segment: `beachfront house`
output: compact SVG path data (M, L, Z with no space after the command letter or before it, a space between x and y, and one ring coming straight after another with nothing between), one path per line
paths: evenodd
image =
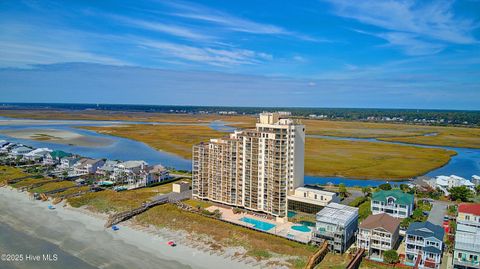
M105 161L102 159L98 159L82 158L74 164L73 169L75 175L81 175L94 174L98 168L99 167L103 165Z
M430 223L432 222L417 222L411 223L406 233L405 248L405 257L404 264L411 266L418 265L418 268L430 268L439 269L441 261L443 249L443 240L445 233L443 227Z
M318 244L321 244L326 241L328 242L328 246L331 251L341 253L345 252L348 248L355 240L354 236L358 226L358 208L348 206L336 203L330 203L324 207L321 211L316 214L316 225L312 235L312 241Z
M340 197L334 192L325 191L317 188L305 186L296 188L293 194L287 196L288 206L288 210L293 211L299 211L307 213L314 214L318 212L324 208L328 204L332 202L340 203Z
M56 165L61 163L61 159L71 156L71 154L60 150L55 150L51 152L43 159L43 164L48 165Z
M8 144L10 143L5 140L0 140L0 149L4 146Z
M371 260L383 261L383 252L396 248L399 236L400 219L391 216L385 213L368 216L359 226L357 234L357 247L365 249L367 255Z
M455 243L453 259L453 266L457 269L467 269L480 268L480 204L465 203L461 203L458 207L457 226L455 234Z
M73 169L74 166L81 158L77 156L71 155L72 156L67 156L60 159L60 163L59 168L64 170L68 170Z
M23 157L23 156L33 150L32 149L32 148L21 145L17 145L12 148L11 148L9 152L9 156L13 158Z
M146 185L154 184L157 183L162 182L169 179L170 178L168 170L164 167L162 165L158 164L148 168L148 173L146 183Z
M0 147L0 153L3 154L7 153L9 152L11 148L13 148L16 144L9 142L5 142L7 143L2 143L2 145Z
M476 175L473 175L471 181L473 183L476 185L480 185L480 176Z
M119 161L113 160L106 160L104 164L97 169L96 174L102 176L109 176L113 174L115 166L121 162Z
M131 160L133 161L128 161L119 163L114 166L114 169L110 179L115 182L126 182L131 185L146 185L146 175L148 174L147 170L149 164L144 161Z
M438 176L432 179L428 182L430 186L436 189L440 189L443 193L444 192L445 197L449 195L449 191L448 190L453 187L465 186L471 190L473 191L475 188L475 184L468 180L462 177L457 176L455 175L445 176L441 175L443 176Z
M52 150L48 148L39 148L29 152L23 156L24 159L29 161L33 161L37 162L42 160L52 152Z
M410 216L413 212L414 204L414 195L406 193L398 189L392 190L383 190L376 192L372 194L371 208L372 214L376 214L387 213L393 217L400 218L406 218Z

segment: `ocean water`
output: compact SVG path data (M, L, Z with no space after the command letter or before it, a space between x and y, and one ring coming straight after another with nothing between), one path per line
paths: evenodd
M22 261L6 261L2 259L0 261L0 268L5 269L15 268L28 269L62 269L66 268L87 269L94 269L97 268L76 257L64 251L57 246L45 240L40 239L23 232L1 222L0 223L0 254L18 254L17 258L22 258ZM41 257L40 261L34 260L30 257L39 255ZM50 255L50 257L46 256L44 261L43 255Z

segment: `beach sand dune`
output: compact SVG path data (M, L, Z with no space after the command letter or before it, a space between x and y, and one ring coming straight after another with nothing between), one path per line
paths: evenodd
M175 249L165 244L171 238L165 238L146 232L133 229L125 225L120 225L120 231L114 231L103 227L105 220L91 214L85 214L79 210L75 210L58 204L56 210L49 210L47 207L50 203L31 200L28 195L9 188L0 188L0 223L5 224L18 231L52 243L59 246L61 250L82 260L95 267L108 269L155 268L226 268L233 269L250 267L244 263L214 255L180 244Z

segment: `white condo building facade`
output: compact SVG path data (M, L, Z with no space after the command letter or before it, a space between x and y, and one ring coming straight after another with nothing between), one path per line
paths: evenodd
M287 217L288 208L287 195L295 195L295 189L303 185L304 171L304 160L305 126L292 119L284 118L278 113L261 113L255 129L237 131L226 138L212 139L208 142L193 146L193 167L192 186L193 196L200 199L205 199L266 213L281 218Z

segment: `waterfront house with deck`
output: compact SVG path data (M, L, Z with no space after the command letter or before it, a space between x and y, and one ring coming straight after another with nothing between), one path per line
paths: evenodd
M146 176L148 167L148 163L144 161L131 160L131 161L122 162L115 165L113 172L110 176L110 179L116 182L127 182L131 185L139 185L138 181L144 180Z
M462 177L457 176L455 175L445 176L441 175L443 176L438 176L434 178L429 181L430 186L436 189L440 189L443 193L444 192L445 197L449 195L449 189L454 187L465 186L471 190L474 191L475 187L475 184L468 180Z
M78 162L74 164L73 170L75 175L81 175L94 174L98 168L99 167L103 165L105 161L102 159L97 159L83 158L78 161Z
M414 204L414 195L406 193L398 189L392 190L384 190L376 192L372 194L371 209L373 215L377 214L386 213L393 217L400 218L406 218L410 216L413 212Z
M406 233L405 248L405 257L404 264L412 266L418 263L418 268L430 268L439 269L440 267L443 249L443 239L445 234L444 230L441 226L432 224L433 223L426 221L428 222L417 222L411 223Z
M354 236L358 226L358 208L348 206L336 203L330 203L324 207L321 211L316 214L316 225L312 235L312 241L318 244L322 244L324 241L328 241L328 246L331 251L340 253L344 253L355 240Z
M146 185L154 184L157 183L162 182L169 179L170 178L168 170L164 167L162 165L158 164L148 168L148 173L146 183Z
M64 170L68 170L73 169L74 165L82 158L75 156L69 156L61 158L59 168L63 169Z
M357 247L365 249L367 256L374 260L383 261L383 255L385 251L395 249L399 238L399 234L400 220L384 213L368 216L359 226L357 234Z
M116 165L120 163L120 161L112 160L106 160L104 164L100 167L97 169L96 174L103 176L109 176L113 174L114 170Z
M20 144L10 149L9 154L10 157L14 158L23 157L23 156L33 150L32 149L32 148L24 146Z
M12 147L13 148L15 145L16 144L9 142L5 142L7 143L2 143L2 145L0 147L0 153L3 154L8 153Z
M37 161L35 162L43 161L43 159L47 156L49 156L52 151L51 149L45 148L38 148L31 151L24 155L23 159L30 161Z
M68 157L72 155L70 154L60 150L55 150L46 155L45 158L43 160L43 164L48 165L55 165L60 164L62 159Z
M457 269L480 269L480 204L465 203L461 203L458 207L457 226L455 236L455 243L453 259L453 266Z

